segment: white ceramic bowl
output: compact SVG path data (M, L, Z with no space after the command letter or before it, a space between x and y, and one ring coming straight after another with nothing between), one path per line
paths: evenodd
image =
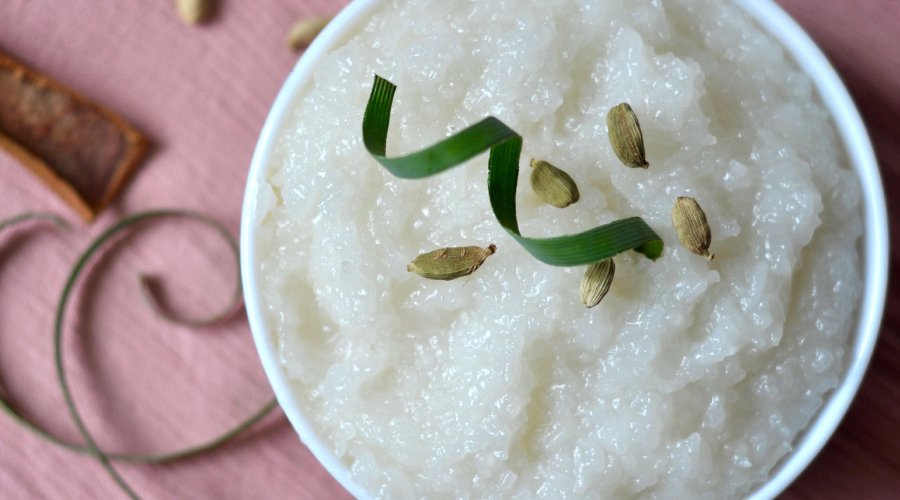
M883 189L873 150L862 120L846 89L830 64L808 35L782 10L770 0L731 0L751 15L762 27L782 43L787 52L810 78L833 118L852 167L859 176L863 197L865 231L863 237L864 292L855 331L850 339L851 344L849 365L842 379L805 432L797 438L794 450L771 472L769 480L750 494L753 499L773 498L785 489L813 459L830 437L846 412L859 387L873 350L881 321L887 285L888 247L888 229ZM242 215L240 245L242 276L247 311L254 340L265 371L281 406L302 441L336 480L357 498L368 498L366 491L352 481L349 471L317 434L293 394L286 373L280 363L275 341L263 319L256 269L257 197L276 139L294 99L304 88L321 58L359 30L374 9L387 0L355 0L336 17L305 52L282 87L263 127L252 161L246 189Z

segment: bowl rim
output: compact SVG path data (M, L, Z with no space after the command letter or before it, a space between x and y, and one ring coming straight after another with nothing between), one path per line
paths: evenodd
M863 294L852 341L849 362L842 379L794 442L794 449L770 472L769 479L750 494L749 498L756 500L774 498L790 485L819 453L841 422L858 390L872 356L880 328L887 292L889 253L889 234L883 185L874 150L862 118L843 82L825 55L800 25L772 0L733 0L741 7L766 31L780 42L787 53L809 78L830 115L843 145L850 165L859 178L862 195L864 231L862 241L863 249L859 256L863 265Z
M864 230L860 255L863 266L863 294L855 328L853 332L849 363L840 382L794 442L794 448L770 471L768 480L747 495L754 500L774 498L796 479L822 449L845 415L861 383L877 340L887 292L889 254L887 213L883 187L874 151L862 119L847 90L831 64L805 31L773 0L729 0L749 15L766 32L780 42L785 52L809 78L830 115L851 166L861 182ZM255 240L259 189L263 182L273 148L293 102L303 91L319 61L332 50L351 36L373 11L388 0L355 0L343 9L312 43L296 64L280 90L262 128L251 162L242 206L240 244L241 275L246 308L252 336L264 370L279 403L300 439L335 480L356 498L370 498L369 493L352 479L350 471L319 435L301 410L263 317L257 277Z
M275 343L265 324L257 277L255 240L259 189L264 180L271 153L292 104L312 75L315 65L336 46L350 36L351 32L379 5L380 0L355 0L348 4L319 34L300 57L280 90L266 118L254 151L248 175L241 215L239 246L241 276L245 306L252 336L265 373L279 404L301 441L336 481L353 496L360 499L370 498L369 493L351 478L350 470L335 454L315 430L310 421L301 411L287 375L281 365Z

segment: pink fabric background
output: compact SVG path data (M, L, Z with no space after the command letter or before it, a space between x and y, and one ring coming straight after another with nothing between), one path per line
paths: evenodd
M69 268L89 240L124 214L157 207L194 208L222 220L237 233L245 177L255 142L271 102L297 57L284 48L283 38L292 21L306 14L333 14L344 2L321 0L223 0L215 21L203 27L185 27L174 14L170 0L121 0L1 0L0 5L0 47L127 117L150 136L155 148L114 205L94 225L63 233L38 225L0 234L0 386L27 415L62 435L77 439L53 377L51 337L54 308ZM157 223L117 244L103 260L104 272L88 273L72 306L65 342L71 384L88 425L107 450L158 451L212 436L252 412L271 397L242 314L220 327L192 331L158 322L142 306L133 274L139 270L160 274L171 302L195 314L213 310L225 301L236 272L225 245L207 230L191 223ZM900 24L900 4L894 0L831 1L779 0L824 49L846 81L868 123L879 157L892 213L897 207L896 192L900 175L900 50L895 37ZM119 465L119 470L144 498L337 498L347 496L300 443L280 413L276 413L248 435L214 453L165 466ZM890 295L882 336L863 389L835 437L812 466L786 494L786 498L888 498L900 490L900 364L900 297L895 286ZM93 459L49 446L4 417L0 417L0 498L116 498L123 495ZM53 210L72 218L72 213L12 159L0 153L0 219L30 209Z

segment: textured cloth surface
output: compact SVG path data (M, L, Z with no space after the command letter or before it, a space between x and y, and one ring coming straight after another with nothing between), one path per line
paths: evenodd
M58 211L76 222L74 231L60 232L36 223L0 234L0 391L28 416L62 436L78 441L53 375L52 342L53 313L68 270L88 241L123 215L154 207L194 208L225 222L237 234L246 171L267 110L297 57L284 48L284 36L294 20L307 14L332 14L344 3L325 0L223 0L212 23L198 27L185 26L176 16L171 1L3 0L0 4L0 48L126 117L152 139L153 151L112 206L91 227L83 227L60 201L10 157L0 153L0 218L33 209ZM152 224L113 245L100 260L101 271L86 273L70 306L64 346L71 385L87 424L106 450L161 451L209 438L256 410L271 397L242 313L220 327L192 330L161 323L141 303L135 272L158 274L166 297L175 309L194 314L212 311L227 300L236 271L226 245L211 231L186 221ZM900 24L900 4L894 0L834 2L779 0L821 46L844 79L865 118L878 154L891 213L898 213L900 172L900 55L894 31ZM241 439L212 453L167 465L118 465L118 469L144 498L338 498L347 496L303 446L278 411ZM900 291L892 288L881 336L868 376L843 425L816 461L786 493L785 498L885 498L900 490L900 394L897 367L900 362ZM117 498L123 496L94 459L45 444L4 416L0 420L0 498ZM892 230L893 249L900 248L897 231Z

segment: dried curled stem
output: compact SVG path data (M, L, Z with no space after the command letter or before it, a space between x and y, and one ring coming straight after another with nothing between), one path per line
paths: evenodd
M218 436L207 441L170 452L148 454L136 453L109 453L101 449L84 423L75 403L64 368L62 336L65 312L76 282L87 264L105 243L121 232L143 221L160 218L177 217L194 219L215 229L227 240L238 262L238 247L236 241L222 224L201 214L183 210L157 210L137 213L123 219L96 238L80 256L67 278L55 315L53 342L56 374L70 415L85 443L75 443L62 439L36 424L14 409L4 397L0 397L0 409L16 422L51 444L76 452L89 454L96 458L126 494L137 499L137 495L112 465L113 461L125 462L156 463L168 462L197 455L221 446L257 423L277 407L277 401L273 398L252 415ZM210 325L230 316L240 301L241 291L239 277L232 299L223 311L206 318L196 319L181 318L166 312L158 306L152 293L150 304L165 319L181 324L196 326ZM0 231L30 220L44 219L64 228L69 227L65 220L53 214L38 212L30 212L0 221ZM142 275L142 284L146 277Z

